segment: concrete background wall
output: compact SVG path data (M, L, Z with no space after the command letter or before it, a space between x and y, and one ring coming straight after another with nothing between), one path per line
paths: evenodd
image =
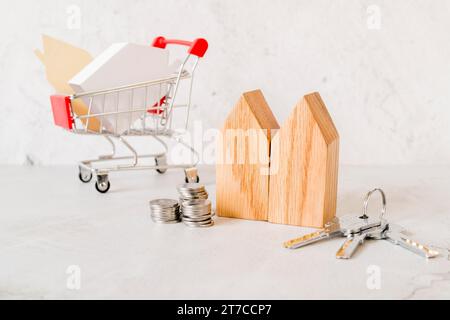
M348 1L325 0L311 1L291 0L277 1L245 0L210 1L194 0L128 0L71 0L9 1L1 0L0 5L1 18L0 67L1 78L0 95L0 164L67 164L108 149L97 138L73 136L53 126L48 96L53 93L45 78L44 69L32 51L41 47L41 34L46 34L85 48L95 56L114 42L126 41L145 44L158 35L190 39L202 36L210 41L210 51L199 67L194 90L195 118L202 121L204 127L220 127L225 117L243 91L261 88L280 123L284 121L302 95L312 91L319 91L327 105L341 136L341 164L421 164L434 165L450 163L450 43L448 34L450 29L450 2L443 0L426 1L408 0L390 1L374 0Z

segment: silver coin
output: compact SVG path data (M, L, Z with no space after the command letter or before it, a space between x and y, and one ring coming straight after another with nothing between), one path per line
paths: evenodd
M155 214L176 214L180 212L180 210L179 209L175 210L170 210L166 209L160 210L162 209L157 209L151 208L151 212Z
M207 216L198 218L192 218L183 216L182 219L183 221L192 222L194 223L199 222L199 223L209 221L211 220L211 216Z
M208 192L204 191L180 191L179 189L179 193L181 196L188 197L193 197L202 195L204 196L208 195Z
M181 195L180 198L181 202L191 200L204 200L208 199L209 195L207 194L197 194L195 195Z
M208 199L209 195L206 190L204 185L197 183L188 183L180 185L177 188L180 195L180 203L182 203L186 201L197 200L204 200Z
M191 212L195 213L200 212L210 212L211 210L212 209L208 206L202 207L196 206L198 207L190 206L186 206L181 209L182 212Z
M201 211L206 210L211 210L211 205L193 205L183 204L183 207L182 205L181 210Z
M203 194L204 194L208 192L204 189L192 190L194 189L178 189L179 193L182 194L188 195Z
M196 208L211 207L211 203L209 200L205 199L191 199L182 202L181 207L183 208L187 207L188 208L192 208L190 207Z
M202 193L207 193L206 189L178 189L178 192L182 194L191 195Z
M180 197L180 201L182 202L192 200L207 200L208 198L208 196L206 195L204 196L200 196L184 197Z
M151 212L151 216L158 217L176 217L181 215L181 213L157 213Z
M194 197L198 195L206 195L209 193L204 190L200 190L196 191L192 190L193 191L188 191L178 190L178 192L181 196L190 197Z
M178 202L171 199L161 199L150 201L151 217L154 222L163 224L184 222L188 226L194 228L205 228L214 225L212 218L212 208L211 203L208 199L209 195L204 185L197 183L188 183L177 186L180 198Z
M196 217L207 216L211 216L211 212L208 210L204 210L206 211L200 211L196 212L190 211L184 211L181 213L183 216L192 217Z
M150 202L151 219L156 223L161 224L173 224L181 222L181 214L179 202L175 200L171 199L157 199Z
M164 221L170 221L181 220L181 217L168 218L152 217L153 220Z
M200 208L202 209L195 208L197 209L191 208L184 208L181 212L183 216L196 218L198 217L207 216L211 216L211 209L209 208Z
M180 211L151 211L151 214L154 215L158 216L161 215L170 215L168 216L175 215L179 215L180 213Z
M203 184L197 183L186 183L178 186L178 189L181 190L205 190L205 186Z
M181 223L181 220L177 220L165 221L153 220L154 223L159 224L176 224Z
M172 224L179 223L182 221L180 220L163 220L153 219L151 220L155 223L164 224Z
M210 219L212 218L212 216L208 214L208 215L195 216L191 215L182 215L182 219L186 220L199 221Z
M151 217L158 219L171 220L178 219L182 216L180 215L151 215Z
M185 219L200 220L204 220L209 218L210 219L212 218L210 214L207 214L203 215L182 215L182 218Z
M162 208L152 207L150 208L152 212L178 212L180 209L180 207L170 208Z
M182 216L180 215L182 214L178 214L168 215L170 214L164 215L159 215L151 214L151 217L159 219L176 219Z
M164 214L159 214L151 213L151 216L154 217L163 218L167 218L181 216L181 214L168 214L170 213Z
M184 222L185 225L192 228L206 228L214 226L214 221L209 222L211 223L205 224L193 224L188 222Z
M198 217L210 215L210 211L193 212L189 211L184 211L181 213L183 216L194 217Z
M159 208L174 208L178 206L180 206L179 205L178 201L171 199L158 199L150 202L150 206L152 207Z
M208 219L207 219L200 221L194 221L183 219L184 222L192 224L207 224L211 222L213 220L210 218Z
M177 219L181 217L181 215L151 215L151 217L159 219L164 219L168 220L173 219L171 220L176 219Z

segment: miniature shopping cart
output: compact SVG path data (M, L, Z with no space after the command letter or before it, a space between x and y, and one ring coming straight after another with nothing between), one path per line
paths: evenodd
M153 47L165 49L168 44L182 45L189 47L187 56L176 73L164 79L156 79L145 82L91 92L85 92L69 96L55 95L51 96L51 102L54 119L56 125L76 134L102 136L107 140L112 147L112 153L105 156L100 156L96 159L79 162L79 179L84 183L89 183L94 175L96 179L95 187L98 192L105 193L110 189L109 172L127 170L155 170L162 175L169 169L184 169L186 182L200 182L196 167L199 161L199 155L195 149L182 140L179 130L173 130L173 119L179 108L185 108L185 115L183 121L184 131L188 129L191 101L192 85L195 71L199 61L204 55L209 47L205 39L197 39L192 42L180 40L169 40L159 36L153 43ZM127 136L149 136L164 148L162 152L151 154L139 154L127 140ZM169 139L187 148L192 156L193 163L185 164L169 164L167 158L169 147L165 140ZM120 96L125 94L131 99L128 107L119 109L117 101L117 107L112 109L107 104L111 96L115 96L118 102ZM116 121L129 117L127 131L118 130L118 126L108 127L103 124L106 119ZM73 104L77 98L86 101L87 111L84 115L75 114ZM175 104L176 98L182 82L187 84L187 102ZM138 91L145 92L145 100L144 105L136 106L133 101L133 96ZM128 156L116 156L116 143L120 143L132 154ZM159 101L147 101L147 92L157 90L161 93ZM93 104L94 99L101 102L100 112L94 111ZM94 121L101 122L97 130L92 130L91 126ZM141 161L145 159L150 160L154 159L154 163L145 164ZM137 122L135 115L139 115Z

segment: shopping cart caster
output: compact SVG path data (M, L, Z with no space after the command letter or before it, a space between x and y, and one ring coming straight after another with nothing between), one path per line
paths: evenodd
M199 183L200 181L200 179L197 175L197 178L195 180L191 181L186 177L185 180L186 183Z
M158 157L155 158L155 165L158 166L160 165L163 166L167 165L167 160L165 155ZM167 169L156 169L156 170L159 174L163 174L167 172Z
M97 179L95 186L96 190L100 193L104 193L103 194L108 192L110 188L110 183L107 175L99 175L98 174Z
M198 173L196 168L188 168L190 169L185 169L185 182L188 183L199 183L200 181L200 177L199 179Z
M79 171L79 179L84 183L89 183L92 179L93 176L91 171L84 170L80 168Z

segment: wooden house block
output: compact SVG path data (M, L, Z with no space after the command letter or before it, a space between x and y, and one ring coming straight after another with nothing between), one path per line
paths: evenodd
M269 165L270 142L273 129L279 129L278 124L261 91L260 90L244 93L226 120L222 132L221 140L218 138L216 178L216 211L219 216L226 217L268 221L269 179L270 170Z
M314 93L305 96L297 105L295 109L286 122L272 140L272 154L270 184L269 211L268 222L320 228L334 217L336 210L338 171L339 143L339 136L325 105L318 93Z

